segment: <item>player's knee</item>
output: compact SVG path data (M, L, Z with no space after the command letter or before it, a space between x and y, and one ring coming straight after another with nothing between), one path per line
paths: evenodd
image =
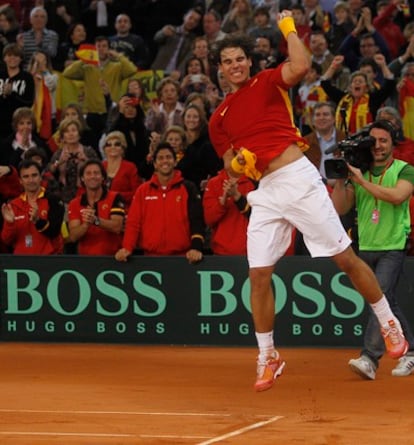
M359 258L355 253L351 247L349 247L343 252L333 257L333 259L341 271L347 274L352 274L353 270L358 267L361 260Z
M260 288L269 286L274 268L272 265L268 267L263 267L251 268L249 271L249 276L251 284L252 289L258 287Z

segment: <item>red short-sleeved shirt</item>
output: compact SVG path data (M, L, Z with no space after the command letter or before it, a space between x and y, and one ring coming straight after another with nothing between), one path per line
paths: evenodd
M237 150L244 147L256 154L257 158L256 167L259 171L263 172L273 158L279 155L290 145L295 143L303 149L308 146L294 123L292 106L288 94L289 85L286 85L281 76L281 64L277 68L262 71L250 79L244 86L234 93L228 94L223 102L219 105L210 119L209 130L211 140L218 155L222 156L230 148Z

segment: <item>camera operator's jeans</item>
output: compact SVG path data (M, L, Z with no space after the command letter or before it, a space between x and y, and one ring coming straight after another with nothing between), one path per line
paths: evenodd
M414 337L409 324L397 302L396 289L403 266L406 255L406 250L392 250L390 251L360 251L359 255L373 270L394 314L400 321L405 337L409 344L409 355L414 355ZM385 345L380 330L380 326L376 316L369 306L369 317L364 336L364 347L361 354L370 358L377 369L379 364L379 360L385 352Z

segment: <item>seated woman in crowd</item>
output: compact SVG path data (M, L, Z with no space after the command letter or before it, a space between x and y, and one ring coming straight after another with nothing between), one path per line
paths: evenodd
M180 87L179 83L171 78L168 77L161 80L156 89L158 100L153 100L151 108L148 111L145 122L145 125L150 132L156 132L161 135L165 132L166 128L172 125L182 125L182 118L183 104L179 102L180 92Z
M106 188L120 194L124 200L127 212L130 205L136 189L140 185L142 181L138 174L137 168L135 164L124 159L125 151L127 147L126 139L123 133L119 131L113 131L105 136L103 149L105 158L103 162L103 166L107 174L106 184Z
M138 114L145 116L148 110L151 106L151 102L147 95L143 84L141 80L137 78L130 78L127 83L126 93L122 95L130 98L130 102L135 106L139 106L142 110L143 113ZM111 98L111 106L108 110L108 116L106 126L107 130L111 129L115 119L119 117L119 104L121 103L121 99L118 103L113 103ZM121 97L123 101L124 99ZM144 123L144 117L143 120Z
M60 124L59 128L61 147L53 155L49 164L49 169L55 176L59 183L62 199L65 205L76 196L81 185L78 173L82 163L89 159L98 158L95 150L91 147L85 146L80 142L81 136L81 125L78 119L65 118Z
M147 178L151 176L152 171L148 171L148 167L146 159L148 153L149 137L149 133L144 125L145 115L140 102L134 95L127 94L120 98L117 108L115 117L109 128L109 132L114 131L119 131L124 134L126 142L126 146L124 155L125 159L135 164L140 173L141 177Z
M10 43L16 43L16 38L19 32L19 25L14 11L12 7L8 6L0 10L0 54L2 54L4 47Z
M204 113L201 109L192 103L185 109L183 114L184 128L186 136L187 144L184 155L177 165L177 169L181 171L184 178L192 181L196 186L199 191L202 191L208 178L217 174L219 170L223 168L222 161L218 157L209 139L207 127L207 121Z
M194 40L192 46L192 51L194 56L201 60L204 68L204 73L213 81L215 81L217 73L216 67L210 61L208 40L206 36L197 36Z
M190 105L196 105L205 115L208 122L212 112L215 108L211 102L210 102L208 97L207 94L194 92L189 95L184 103L184 110Z
M76 52L79 48L81 44L85 43L87 38L87 34L85 26L81 23L72 23L68 29L67 36L66 40L60 43L58 52L56 56L53 61L53 64L56 70L63 72L65 68L78 59L76 55Z
M231 0L230 6L228 11L223 18L221 29L226 33L232 33L237 32L246 33L249 28L253 25L253 12L251 4L249 0Z
M187 140L184 128L179 125L173 125L168 127L163 136L161 140L170 144L173 148L176 154L176 161L178 162L184 157L187 146Z
M83 145L88 146L92 146L95 139L92 133L92 131L88 126L81 109L80 105L76 103L70 103L62 110L61 117L61 121L67 118L76 119L78 120L81 126L81 137L80 141ZM58 150L60 143L60 134L58 129L47 142L50 149L53 153Z
M44 149L49 157L50 156L50 152L46 144L35 131L35 120L33 112L29 107L22 107L15 110L12 119L12 123L13 133L8 137L1 141L0 160L0 165L9 165L17 168L19 164L24 158L24 153L31 148L40 147Z
M344 131L352 134L374 121L378 109L392 92L395 88L395 81L393 75L387 66L385 58L382 54L376 54L374 59L382 71L384 79L384 84L382 88L378 89L374 89L370 83L366 74L360 71L353 72L350 78L350 83L347 91L342 91L331 84L330 80L343 62L344 56L335 56L331 64L321 78L321 86L332 101L337 105L336 114L336 127Z

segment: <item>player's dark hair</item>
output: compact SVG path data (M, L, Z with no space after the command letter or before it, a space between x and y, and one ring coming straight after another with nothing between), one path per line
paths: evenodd
M250 36L246 35L237 33L233 33L218 41L212 46L212 60L214 64L219 64L221 61L221 53L224 49L231 48L241 48L244 52L247 57L251 59L254 54L255 40Z

